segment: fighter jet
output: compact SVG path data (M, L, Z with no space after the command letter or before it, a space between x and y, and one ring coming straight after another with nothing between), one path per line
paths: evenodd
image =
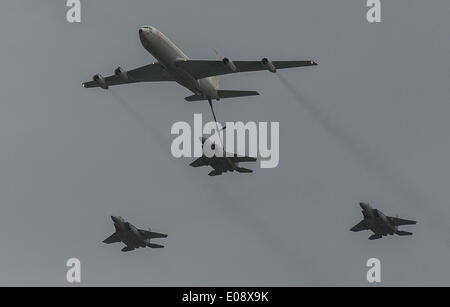
M122 250L122 252L127 252L141 247L143 248L147 247L154 248L163 248L164 246L154 243L150 243L150 239L155 238L165 238L168 236L166 234L151 232L151 230L146 230L138 229L129 222L125 222L122 217L114 216L110 216L113 221L116 232L102 242L108 244L122 242L126 245Z
M161 32L154 27L144 25L139 30L139 34L140 40L144 48L157 59L157 62L128 71L119 67L114 71L114 75L104 77L100 74L94 75L93 80L89 82L82 83L83 87L87 88L98 87L105 89L116 85L143 82L171 81L176 82L191 91L194 95L185 98L188 102L206 100L207 99L212 109L212 100L219 100L225 98L259 95L257 91L223 90L219 89L219 76L232 73L267 70L274 73L279 69L318 65L312 60L302 61L271 61L265 57L259 61L233 61L225 57L221 59L218 55L216 60L191 60L171 41Z
M199 158L190 164L192 167L211 166L214 170L207 175L212 176L216 176L221 175L226 172L233 172L235 171L241 173L252 173L253 170L241 167L239 165L240 162L254 162L258 160L252 157L242 156L235 154L232 155L225 152L221 147L214 143L213 142L210 146L212 150L217 151L223 151L222 158L216 155L209 157L204 154ZM209 140L203 137L202 140L203 147L207 141Z
M377 209L373 209L369 204L365 203L360 203L360 204L364 218L362 221L349 230L356 232L367 230L370 230L375 233L369 237L369 240L374 240L382 238L383 236L392 235L396 234L400 236L407 236L412 235L412 233L398 230L398 226L405 225L414 225L418 222L414 221L401 219L397 217L390 217L385 215Z

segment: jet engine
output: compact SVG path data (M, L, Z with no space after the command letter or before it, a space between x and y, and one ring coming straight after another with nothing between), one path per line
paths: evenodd
M236 72L237 71L237 67L235 65L232 61L225 57L222 61L224 65L226 65L230 71L231 70L232 72Z
M104 89L108 89L109 88L105 80L101 74L97 74L93 76L93 81L97 83L100 87Z
M124 70L120 67L118 67L114 72L116 76L117 76L124 81L127 82L129 81L129 77L127 71Z
M276 71L276 69L273 63L266 58L263 58L261 62L262 62L262 63L270 72L275 73Z

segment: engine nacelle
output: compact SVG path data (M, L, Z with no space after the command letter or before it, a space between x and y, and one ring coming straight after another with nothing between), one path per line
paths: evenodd
M270 72L275 73L276 73L276 69L272 62L267 59L268 58L263 58L261 62L262 62L262 63Z
M93 76L93 81L97 83L102 89L108 89L109 87L106 82L102 75L101 74L97 74Z
M237 67L235 65L232 61L225 57L222 61L224 65L226 65L230 71L231 70L232 72L236 72L237 71Z
M117 76L124 81L127 82L129 81L129 77L127 71L124 70L120 67L118 67L114 72L116 76Z

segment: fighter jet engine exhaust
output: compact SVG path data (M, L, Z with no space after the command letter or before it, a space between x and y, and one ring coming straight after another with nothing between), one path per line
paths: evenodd
M372 152L369 147L332 118L318 106L308 101L289 80L279 73L276 73L281 83L300 105L321 125L324 130L337 140L339 144L347 150L365 169L368 173L376 175L379 179L383 187L402 198L405 204L412 205L419 211L421 215L418 219L422 219L426 218L431 227L440 225L435 230L441 235L442 231L441 227L447 227L445 213L433 212L427 206L430 202L421 195L415 187L408 182L407 179L394 173L392 168L386 163L377 158ZM449 238L445 237L445 241L450 244Z

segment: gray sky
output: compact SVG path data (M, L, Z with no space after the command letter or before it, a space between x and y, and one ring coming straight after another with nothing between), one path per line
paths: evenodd
M82 24L67 24L65 1L15 1L4 2L0 11L1 54L0 97L0 205L0 285L65 285L66 259L77 256L82 262L82 285L221 286L366 285L366 259L378 256L382 265L382 285L449 285L450 219L449 96L450 4L447 0L382 2L382 24L367 24L365 1L297 0L288 1L196 0L184 1L110 0L82 1ZM211 118L207 105L184 103L188 90L171 83L138 84L114 88L114 93L132 106L146 122L136 120L122 108L110 93L96 89L84 90L80 84L95 73L110 74L119 65L128 70L154 61L140 44L137 29L144 24L156 26L191 58L214 59L214 48L231 59L315 59L320 66L281 72L298 92L294 97L273 73L259 72L222 77L223 89L259 90L262 96L225 101L215 108L220 119L227 121L280 121L280 166L275 169L258 169L251 175L228 174L211 179L207 168L189 168L190 159L176 160L169 154L171 124L181 120L191 122L195 112ZM391 237L372 242L368 240L369 232L353 233L347 230L362 219L357 202L367 201L387 214L418 220L418 226L404 228L415 233L412 237ZM109 215L121 215L135 225L170 234L163 250L138 250L124 255L120 245L106 245L101 242L114 231ZM299 101L321 110L315 115Z

